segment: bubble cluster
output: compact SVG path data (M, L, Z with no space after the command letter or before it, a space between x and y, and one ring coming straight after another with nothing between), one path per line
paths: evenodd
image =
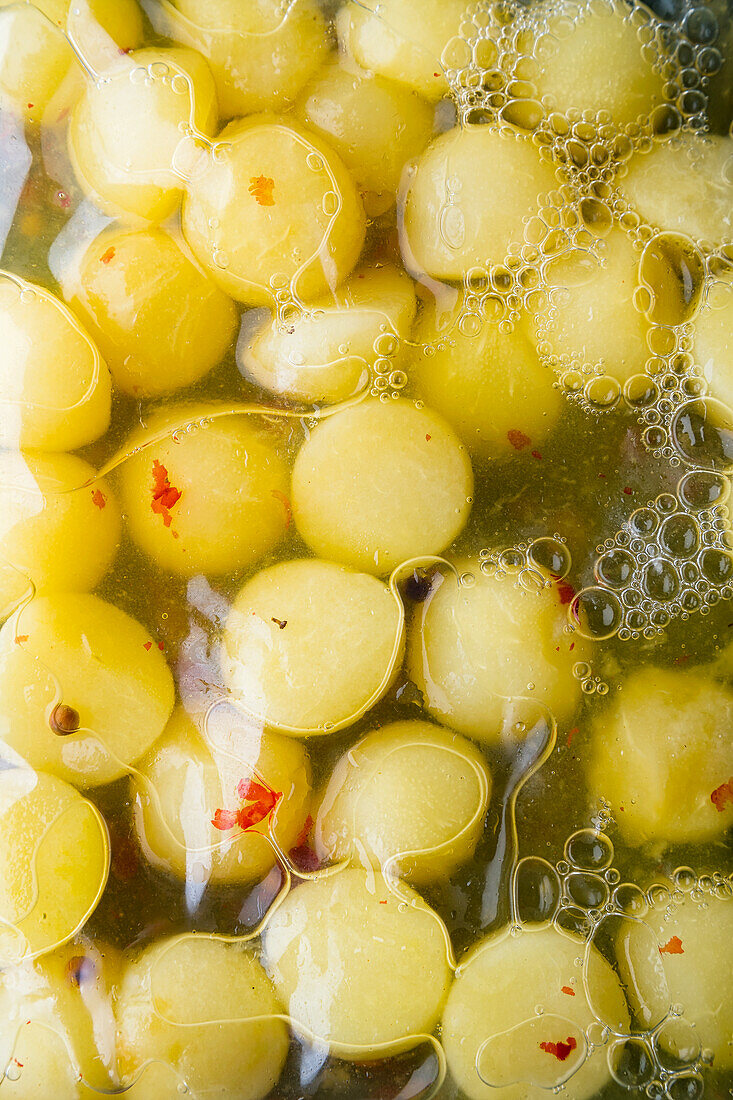
M578 829L566 840L562 858L553 863L539 856L526 856L517 863L512 880L512 925L517 930L537 922L552 922L559 931L584 941L583 986L597 1021L586 1036L590 1052L599 1047L606 1047L609 1069L615 1082L626 1089L644 1089L650 1100L693 1098L703 1095L702 1070L712 1062L712 1052L701 1046L695 1030L695 1019L686 1019L684 1006L669 1003L662 1012L633 1019L626 1033L619 1032L617 1021L606 1020L594 1000L594 947L614 965L616 946L629 928L650 938L650 959L658 958L657 942L651 928L641 924L650 913L660 909L669 921L687 897L704 909L713 899L733 901L733 881L720 872L698 874L689 867L678 867L666 882L655 882L645 890L622 877L614 864L614 845L605 830L610 822L610 813L602 804L591 828ZM653 965L636 973L638 997L646 1004L646 986L656 986L658 979Z

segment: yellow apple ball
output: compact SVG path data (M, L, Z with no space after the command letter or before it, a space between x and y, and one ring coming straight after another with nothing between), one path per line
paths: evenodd
M436 1026L450 981L445 932L441 921L413 890L401 883L392 889L381 875L346 869L324 879L300 884L273 914L263 934L263 963L295 1024L328 1045L335 1057L367 1061L417 1045Z
M463 559L455 563L456 572L442 573L427 599L417 607L408 638L408 666L411 677L424 696L427 708L436 718L460 732L483 741L496 742L513 735L508 726L525 699L529 710L549 712L561 724L567 721L580 701L581 685L572 673L575 663L584 659L583 640L566 633L567 616L558 585L532 592L519 586L514 577L485 576L476 564ZM460 578L473 578L470 584Z
M733 137L684 133L670 140L655 144L649 153L636 153L627 164L625 173L619 180L619 189L633 210L656 229L681 233L715 244L733 238Z
M610 804L618 830L627 844L638 846L649 843L678 844L711 842L722 835L733 820L733 804L717 798L716 793L728 780L731 772L728 733L733 716L733 693L701 673L649 667L633 672L610 698L608 707L594 722L592 747L587 764L588 788L592 797L604 797Z
M94 943L84 936L33 962L28 961L0 977L0 1064L11 1069L3 1079L2 1088L9 1100L31 1100L43 1096L53 1096L54 1100L96 1100L103 1090L112 1090L115 1085L115 1024L113 1012L111 983L117 971L117 952L102 943Z
M288 470L275 441L261 422L247 414L228 414L225 407L168 407L160 416L151 418L147 433L133 440L153 440L123 461L120 471L120 493L132 538L161 568L186 576L202 573L220 574L251 566L278 544L286 530L290 516Z
M216 95L212 76L203 58L193 50L177 48L144 48L120 57L97 81L90 80L71 117L68 139L70 156L80 186L107 214L123 213L158 223L172 214L179 204L183 180L178 173L190 159L182 155L188 127L206 136L212 136L217 117Z
M94 440L106 431L110 419L111 381L109 372L92 340L65 305L43 288L0 274L0 329L3 335L0 351L0 446L7 448L28 448L56 451L74 450Z
M337 763L326 788L316 820L315 843L333 863L350 857L354 862L400 876L418 884L447 879L458 866L470 859L482 834L491 788L490 771L480 751L468 739L423 720L396 721L372 732L345 753Z
M264 877L276 861L275 849L267 839L270 827L278 845L285 853L295 846L306 820L310 793L310 767L302 745L288 738L253 730L236 742L236 753L213 752L183 708L176 709L165 732L138 766L134 779L135 823L144 852L153 863L182 880L202 884L254 882ZM236 813L251 811L254 798L247 799L246 785L251 781L268 787L273 801L250 815L254 824L234 820Z
M37 594L59 591L87 591L95 587L108 570L119 546L121 523L119 506L107 480L96 480L94 468L72 454L0 452L0 609L9 608L32 589Z
M167 15L173 37L202 53L210 65L214 77L221 116L229 118L266 110L286 110L327 54L329 43L324 18L317 0L294 0L285 6L278 0L260 0L244 5L238 0L173 0L174 8Z
M192 264L169 234L157 229L138 231L115 229L102 233L85 253L73 303L88 324L108 364L116 387L137 398L164 395L196 382L221 361L232 340L238 316L232 302L209 277Z
M387 691L402 657L404 642L402 616L398 601L383 582L366 573L358 573L333 562L304 559L279 563L254 574L235 597L225 625L221 660L225 681L232 696L260 723L296 735L325 734L352 723Z
M348 399L368 387L378 359L390 369L398 365L416 310L415 286L406 274L391 265L356 270L335 293L317 301L291 323L273 319L248 331L238 348L239 365L249 379L270 392L308 403L334 403Z
M555 386L555 376L541 362L527 334L525 321L517 321L510 332L501 331L498 324L480 319L474 315L462 315L460 307L438 322L435 309L430 307L425 309L414 336L415 348L406 367L414 393L443 416L453 427L471 454L486 459L502 457L541 441L552 431L562 411L564 401Z
M193 253L228 295L250 305L272 305L276 293L289 290L294 297L307 301L333 290L351 271L359 258L365 235L365 215L356 187L339 156L318 136L286 118L267 115L250 117L229 125L220 136L210 156L201 158L192 172L183 206L182 227Z
M662 909L651 910L642 921L625 921L619 932L616 945L619 970L625 982L633 1009L640 1018L656 1022L664 1019L672 1004L681 1005L683 1011L678 1023L673 1019L664 1024L657 1035L657 1044L674 1057L685 1059L685 1049L700 1047L712 1052L715 1069L726 1071L733 1067L733 1013L729 993L731 966L733 962L733 903L729 897L705 897L703 905L688 894L667 912Z
M119 1073L124 1082L135 1082L124 1095L133 1100L178 1100L182 1092L243 1100L262 1100L269 1095L282 1070L289 1044L286 1025L279 1017L283 1010L267 977L250 947L203 935L193 934L156 941L128 964L122 975L117 1001Z
M430 105L416 92L378 76L367 74L338 60L327 63L306 86L295 108L303 123L320 133L341 157L361 190L383 196L382 206L388 208L394 200L406 163L421 153L432 137L433 111Z
M363 3L346 5L339 23L339 37L342 45L364 69L405 85L433 102L448 94L448 86L441 64L441 58L446 45L458 33L461 22L469 7L465 0L367 0Z
M733 280L729 279L717 285L722 297L707 302L696 318L693 331L693 356L707 382L709 394L733 408Z
M52 102L57 109L53 122L58 121L81 82L82 72L65 34L71 0L36 0L20 3L15 0L0 0L0 106L20 115L30 123L47 122L47 111ZM84 0L82 24L88 32L93 27L96 33L109 36L115 49L128 50L138 46L142 35L142 20L136 0Z
M111 782L126 773L163 730L174 705L174 682L164 657L144 626L116 607L90 594L59 593L34 599L5 623L0 633L0 749L9 744L30 766L48 771L82 788Z
M589 1100L611 1081L606 1049L602 1047L588 1053L585 1035L599 1014L617 1032L625 1032L629 1026L628 1010L618 977L596 948L551 927L525 926L518 935L506 929L479 942L460 964L442 1018L442 1036L451 1080L469 1100L523 1100L562 1085L567 1100ZM593 980L591 1005L584 985L581 961L585 950L591 953Z
M538 98L543 99L549 110L566 114L573 108L578 112L608 112L617 128L648 118L655 106L664 103L665 79L661 71L661 59L655 62L638 29L631 10L617 0L603 6L585 0L578 7L577 14L569 12L570 5L559 5L558 13L549 19L549 35L542 36L532 81Z
M300 449L294 465L292 485L294 517L299 532L316 554L370 572L385 575L408 558L441 553L459 535L470 513L473 476L467 452L447 423L430 409L417 407L404 398L386 403L376 397L323 419Z
M459 280L473 268L503 264L511 249L524 244L524 224L540 208L540 199L557 186L554 170L548 161L541 159L538 149L527 135L486 125L453 129L436 137L420 158L406 197L404 220L406 265L439 279Z
M530 327L535 343L559 371L572 367L610 376L622 384L634 375L643 373L650 353L647 340L651 325L634 303L634 294L639 284L639 253L635 250L629 237L619 228L614 228L604 242L599 258L588 252L573 252L554 265L548 281L549 303L545 294L541 296L530 318Z
M109 840L106 826L100 812L72 787L57 777L17 766L4 752L6 766L0 773L0 969L53 950L71 938L86 921L96 907L105 885L109 869Z

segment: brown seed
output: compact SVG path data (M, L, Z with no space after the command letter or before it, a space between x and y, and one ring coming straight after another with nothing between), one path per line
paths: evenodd
M52 712L49 720L51 728L55 733L61 736L65 736L74 733L79 729L80 723L80 717L78 712L74 708L64 704L58 704Z

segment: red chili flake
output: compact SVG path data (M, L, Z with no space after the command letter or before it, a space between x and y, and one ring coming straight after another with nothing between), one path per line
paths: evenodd
M275 202L273 194L274 185L274 179L262 175L250 178L249 193L253 196L258 204L262 206L274 206Z
M92 502L95 506L101 510L105 507L106 502L106 498L100 489L95 489L92 494Z
M306 819L294 846L295 848L299 848L305 844L314 822L312 816L309 814Z
M15 635L15 644L21 644L27 641L29 636L27 635Z
M556 581L558 594L561 605L569 604L576 597L576 591L570 583L564 580Z
M516 450L521 450L530 444L531 442L530 438L521 431L517 429L510 429L507 433L507 438L512 447Z
M567 995L575 997L575 993L574 989L570 986L565 985L561 987L561 992Z
M665 945L659 948L660 954L680 955L685 953L684 952L681 939L675 935L670 938Z
M425 437L426 441L430 441L431 439L431 435L427 433Z
M27 103L27 108L30 109L31 109L34 107L34 103L30 102Z
M182 495L181 491L171 485L166 468L156 459L152 465L153 481L151 488L153 499L151 505L153 512L162 516L165 527L170 527L172 520L170 509L178 502Z
M143 648L147 651L151 651L150 650L152 646L152 641L147 641L147 642L143 644Z
M560 1061L565 1061L573 1050L578 1046L575 1037L569 1036L566 1042L560 1041L556 1043L552 1042L543 1042L539 1044L541 1050L553 1055Z
M234 827L237 820L237 815L235 811L225 810L220 808L215 810L214 817L211 823L217 830L226 831Z
M536 459L537 460L542 460L542 455L539 451L535 450L534 449L531 453L532 457Z
M633 491L629 486L623 488L623 493L627 495L631 495Z
M579 727L574 727L568 732L567 739L566 743L569 748L573 738L575 734L579 732Z
M163 642L159 642L158 644L158 648L161 652L164 651L165 647Z
M733 776L728 781L722 784L711 793L711 801L718 812L723 812L727 803L733 804Z
M575 647L575 643L574 641L570 644L569 648L569 652L573 652L572 651Z
M271 621L278 626L280 630L284 629L287 625L287 620L280 620L272 616Z
M381 905L387 905L388 903L388 902L385 898L384 900L380 900L379 903Z
M599 473L597 476L602 479L606 479L607 475L603 473Z
M279 490L272 490L272 495L282 502L285 512L286 529L288 529L292 522L292 508L290 500L284 493Z
M108 265L114 257L116 252L115 248L111 245L103 254L100 258L100 262L106 265Z
M438 72L434 72L434 77L439 77L440 75L440 73Z

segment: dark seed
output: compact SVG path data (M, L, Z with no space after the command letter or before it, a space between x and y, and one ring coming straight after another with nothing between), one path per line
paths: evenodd
M50 717L50 727L57 735L64 736L74 733L79 729L80 723L80 717L77 711L73 708L65 704L58 704L54 709Z

